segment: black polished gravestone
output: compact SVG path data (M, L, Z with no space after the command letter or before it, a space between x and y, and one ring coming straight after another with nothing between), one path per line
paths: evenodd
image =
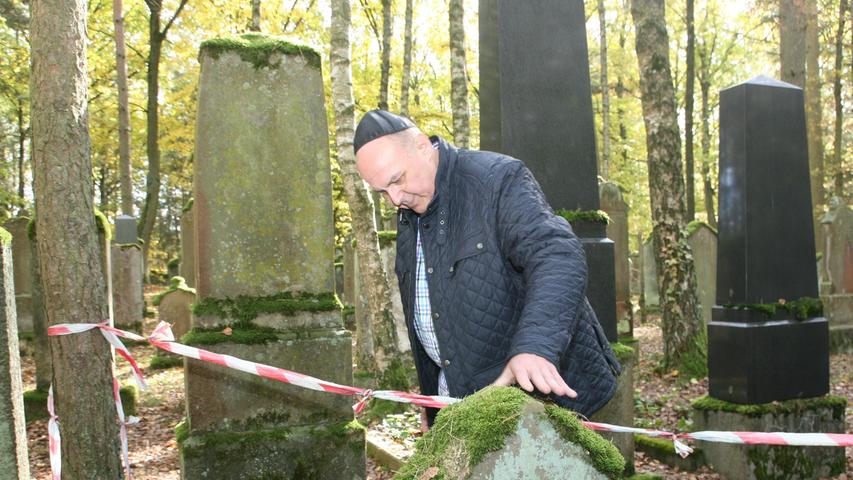
M599 209L598 177L584 10L582 0L541 0L531 1L503 0L480 0L480 86L481 148L510 155L523 161L539 182L548 201L554 209L593 211ZM587 296L609 340L616 341L616 318L614 244L606 236L606 225L589 221L573 221L572 227L584 245L588 266Z
M818 294L803 94L800 88L765 77L759 77L720 92L719 236L717 267L717 298L708 327L709 394L713 397L737 403L757 403L825 395L829 387L829 353L827 320L815 312L805 315L788 312L797 301L817 299Z

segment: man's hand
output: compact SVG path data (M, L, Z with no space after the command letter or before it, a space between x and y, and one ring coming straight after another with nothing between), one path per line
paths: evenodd
M577 397L577 393L566 384L553 364L540 356L526 353L513 356L493 385L502 386L509 386L515 383L528 392L532 392L534 388L545 394L553 393L554 395L561 396Z

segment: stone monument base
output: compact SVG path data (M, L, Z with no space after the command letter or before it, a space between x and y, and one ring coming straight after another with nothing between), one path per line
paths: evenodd
M365 461L365 431L361 425L354 421L349 423L294 427L270 430L255 430L247 432L221 432L188 434L184 422L176 430L180 454L182 479L265 479L300 480L304 479L335 480L364 479L366 474Z
M842 397L826 396L810 399L747 405L734 404L709 397L703 397L693 402L695 431L709 430L806 433L811 432L844 433L846 400ZM846 468L845 448L841 447L813 447L746 445L699 441L695 444L702 449L707 463L726 478L747 480L756 479L810 479L833 476L844 472Z
M853 294L847 293L842 294L833 294L821 296L824 310L824 314L829 323L829 331L830 353L834 354L847 353L853 353Z
M615 343L611 344L622 367L622 372L617 381L617 388L616 392L609 402L600 410L590 417L591 421L613 424L623 426L633 426L634 416L634 367L639 361L639 346L637 342L632 342L630 346L623 343ZM598 432L601 436L610 441L615 445L626 460L625 474L630 475L634 474L634 437L633 433Z

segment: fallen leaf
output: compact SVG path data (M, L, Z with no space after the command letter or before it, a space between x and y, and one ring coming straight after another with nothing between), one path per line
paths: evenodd
M229 327L225 327L222 331L223 334L228 336L232 335L233 330Z
M433 466L424 471L419 478L419 480L430 480L437 476L439 470L438 467Z

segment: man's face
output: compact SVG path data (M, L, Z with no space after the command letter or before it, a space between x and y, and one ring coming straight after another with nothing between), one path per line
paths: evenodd
M356 163L359 174L375 191L380 192L396 207L410 209L419 214L424 213L434 195L437 166L437 156L427 137L421 133L412 145L406 145L392 135L380 137L366 144L358 150Z

